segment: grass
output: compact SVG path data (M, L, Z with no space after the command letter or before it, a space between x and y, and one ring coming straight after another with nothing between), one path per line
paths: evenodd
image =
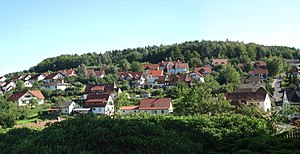
M21 120L17 120L17 125L27 124L34 123L37 119L39 122L43 121L52 120L56 118L58 116L56 115L38 115L37 113L33 115L33 116L26 119Z

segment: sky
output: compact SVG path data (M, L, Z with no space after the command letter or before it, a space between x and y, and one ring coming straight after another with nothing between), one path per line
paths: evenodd
M4 0L0 0L0 76L12 72L25 70L36 65L45 58L57 56L63 54L81 54L90 52L94 52L98 53L110 50L140 47L144 47L150 45L165 45L196 40L219 40L224 41L227 39L234 41L242 41L246 43L252 42L265 45L279 45L300 48L300 11L298 8L300 5L300 0L202 0L25 0L16 0L10 1Z

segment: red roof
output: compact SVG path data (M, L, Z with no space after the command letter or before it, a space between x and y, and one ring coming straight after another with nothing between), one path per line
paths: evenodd
M266 96L266 94L270 94L262 87L260 87L256 92L244 91L239 91L231 93L226 93L224 94L226 98L230 100L235 104L240 101L243 102L251 102L264 101Z
M154 98L152 99L144 99L140 101L139 110L168 110L170 107L172 103L172 102L171 98Z
M58 73L61 73L65 75L65 76L69 76L73 74L76 74L75 70L71 69L67 70L59 70Z
M9 101L15 101L19 99L27 93L27 92L31 94L37 98L39 99L43 99L45 98L41 92L39 91L33 91L27 90L29 91L24 91L15 93L8 98Z
M49 74L49 75L44 78L46 79L53 79L59 74L63 75L60 73L51 73L53 74Z
M186 74L175 74L169 77L169 83L175 83L180 81L185 82L189 82L195 80L193 78Z
M159 70L159 64L143 64L144 71L145 70Z
M136 110L140 107L138 106L124 106L120 107L120 110Z
M110 94L89 94L87 100L85 101L83 106L86 107L105 107L109 98L112 95Z
M162 76L163 72L162 70L149 70L147 73L147 75L151 75L156 77L161 76Z
M212 65L225 65L229 62L228 61L227 59L212 59Z
M211 73L211 69L213 68L206 66L205 67L201 67L197 68L194 69L194 72L200 72L202 74L210 74Z
M268 74L268 72L269 74L268 69L255 69L257 70L253 70L249 71L249 74Z
M113 92L119 90L116 88L114 88L114 84L88 84L86 87L84 94L85 92L85 94L101 92L101 93L106 92Z

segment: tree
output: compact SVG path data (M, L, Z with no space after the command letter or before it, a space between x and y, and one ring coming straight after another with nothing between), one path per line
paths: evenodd
M240 75L236 70L235 68L230 65L227 65L225 68L221 69L220 76L219 74L218 82L221 84L239 84L240 82Z
M21 91L25 89L24 81L20 80L16 81L16 89L17 91Z
M82 64L78 66L78 71L77 72L80 78L85 79L87 76L87 68L85 64Z
M119 64L123 69L125 71L126 71L130 70L131 66L131 64L126 60L128 59L122 59Z
M0 126L5 127L3 128L8 128L9 126L9 128L14 126L16 122L16 120L19 116L19 113L18 108L15 103L10 102L6 102L2 101L1 103L0 101Z
M133 61L131 64L131 70L134 72L142 72L143 70L143 65L139 62Z
M274 57L268 59L267 62L267 66L269 71L269 75L271 76L275 76L280 74L284 72L285 65L285 61L282 57L278 57L274 56Z

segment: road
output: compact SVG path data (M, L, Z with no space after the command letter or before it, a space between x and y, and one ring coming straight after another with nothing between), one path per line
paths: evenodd
M282 91L281 86L282 78L278 78L274 79L274 80L272 84L273 89L274 87L274 97L276 102L282 101L283 94Z

